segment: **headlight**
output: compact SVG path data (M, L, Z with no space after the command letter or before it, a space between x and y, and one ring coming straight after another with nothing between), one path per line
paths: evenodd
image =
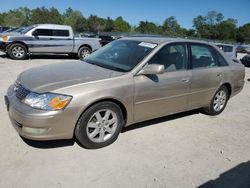
M70 96L58 94L48 93L40 94L32 92L26 96L26 97L23 102L31 107L44 110L49 110L51 111L64 109L71 100L73 98Z
M1 41L6 42L8 42L9 38L9 36L2 36L0 37Z

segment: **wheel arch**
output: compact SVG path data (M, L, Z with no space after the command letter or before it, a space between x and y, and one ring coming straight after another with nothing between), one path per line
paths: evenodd
M83 47L88 47L91 51L92 53L92 49L93 50L91 46L87 44L84 44L79 47L77 52L79 52L79 50Z
M120 108L122 112L123 118L124 121L123 126L126 125L127 117L128 115L127 110L124 104L120 101L114 98L103 98L101 99L95 100L95 101L89 104L88 105L87 107L83 109L83 110L80 114L78 118L77 122L75 126L76 126L80 119L83 114L91 107L96 104L103 102L112 102L119 106L119 108Z
M11 45L16 44L21 44L25 46L27 50L28 54L29 52L29 48L27 44L22 41L15 41L11 42L7 47L7 50L6 51L8 52Z
M231 84L227 82L227 83L222 84L222 86L224 86L228 89L229 97L230 99L232 92L232 88Z

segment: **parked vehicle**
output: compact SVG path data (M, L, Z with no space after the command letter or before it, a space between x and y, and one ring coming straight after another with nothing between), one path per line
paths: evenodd
M245 56L241 59L242 65L243 63L246 67L250 67L250 54Z
M236 50L238 54L239 53L245 53L250 54L250 46L246 45L241 45L239 46L238 46Z
M204 42L188 40L153 37L131 37L120 39L110 43L92 54L83 61L54 64L28 70L19 75L15 84L10 86L5 99L10 119L18 133L25 138L37 140L70 139L75 135L76 139L84 146L88 148L98 148L106 146L115 141L123 127L139 122L175 113L199 108L203 108L206 113L212 115L218 115L224 110L229 99L241 91L244 85L245 69L241 63L235 63L214 46Z
M4 26L0 26L0 33L1 33L11 28L12 27Z
M10 28L2 32L3 33L8 33L17 29L19 29L17 27L14 27Z
M112 36L101 34L100 35L91 33L84 33L80 34L81 37L94 38L100 38L101 40L100 39L101 46L104 46L109 43L115 40Z
M215 45L225 52L231 59L236 59L237 55L236 53L237 53L236 49L238 48L234 45L228 44L216 43Z
M49 24L40 24L27 27L19 33L6 34L5 36L0 36L0 50L7 53L12 59L20 60L26 58L28 54L33 53L44 53L67 54L75 56L77 55L80 58L84 58L88 56L91 52L100 48L101 46L99 39L91 38L74 38L72 29L70 26Z
M26 27L21 27L19 28L13 28L5 31L0 34L2 35L6 35L6 33L9 35L17 34L22 32Z
M109 43L115 40L114 39L114 38L110 36L106 35L99 35L98 37L101 39L100 42L102 46L104 46Z

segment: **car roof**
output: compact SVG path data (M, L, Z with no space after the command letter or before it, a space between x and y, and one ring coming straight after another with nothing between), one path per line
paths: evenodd
M119 40L131 40L147 42L152 43L159 44L171 42L193 42L198 43L212 45L207 42L198 40L194 40L181 38L162 37L156 36L131 36L127 37L124 37Z
M37 25L34 25L34 27L41 28L58 29L71 29L71 27L67 25L63 25L53 24L35 24Z

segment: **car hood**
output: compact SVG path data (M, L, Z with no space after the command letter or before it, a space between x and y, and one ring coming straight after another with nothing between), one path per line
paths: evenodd
M11 37L20 36L24 36L22 33L18 32L9 32L7 33L1 33L1 36L7 36Z
M124 73L111 70L107 69L81 61L76 62L58 63L39 67L30 69L20 74L17 80L21 85L27 89L32 91L41 93L42 92L48 92L65 87L77 84L100 80L118 76L123 75Z

